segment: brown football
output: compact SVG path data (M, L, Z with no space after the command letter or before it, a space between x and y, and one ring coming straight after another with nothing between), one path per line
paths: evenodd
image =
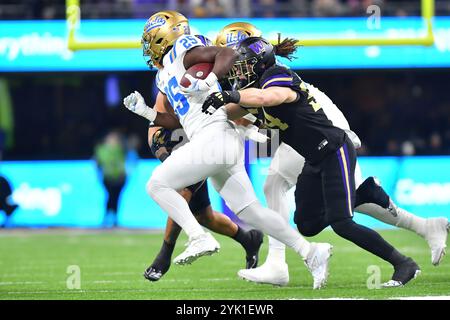
M210 63L200 63L190 67L185 73L182 78L180 82L180 85L184 87L188 87L192 84L191 83L188 78L185 77L186 74L188 74L195 78L200 79L205 79L209 74L212 71L214 64Z

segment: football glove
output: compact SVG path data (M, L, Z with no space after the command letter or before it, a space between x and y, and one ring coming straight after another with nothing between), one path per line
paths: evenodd
M157 113L154 109L147 106L144 99L141 94L137 91L136 91L124 98L123 102L126 108L134 113L139 115L151 121L153 121L156 119Z
M251 125L245 126L240 125L236 126L236 127L241 136L246 140L251 140L260 143L264 143L268 141L268 136L260 132L258 127L250 124Z
M218 78L217 77L212 71L204 80L202 79L198 79L194 77L189 74L185 74L185 77L189 80L191 84L187 87L180 86L180 90L185 93L191 94L196 92L203 91L209 91L214 84L217 83Z
M181 142L181 139L177 141L172 139L172 131L164 128L160 128L153 134L150 148L154 156L163 162L170 154L176 145Z
M239 103L240 99L240 95L238 91L224 91L220 92L215 92L209 95L204 102L202 107L202 111L207 114L211 114L221 107L229 103Z

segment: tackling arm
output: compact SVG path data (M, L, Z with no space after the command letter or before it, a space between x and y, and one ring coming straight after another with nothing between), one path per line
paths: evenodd
M284 103L290 103L296 101L298 97L297 93L293 90L289 88L285 87L278 87L274 86L266 89L262 89L250 88L239 91L240 97L239 104L248 107L256 108L261 107L271 107L280 105Z

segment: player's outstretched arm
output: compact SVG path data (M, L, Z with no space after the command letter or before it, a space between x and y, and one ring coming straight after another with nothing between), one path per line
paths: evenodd
M162 113L157 111L153 108L147 106L143 97L139 92L136 91L124 98L124 104L127 109L153 122L157 125L169 129L176 129L181 127L181 126L178 120L174 115L167 113ZM164 104L168 103L167 99L164 95Z
M264 89L250 88L239 91L231 91L215 92L208 96L202 107L203 112L211 114L217 109L223 106L231 103L232 105L226 107L228 116L231 119L244 115L246 111L239 111L239 109L252 108L269 107L281 105L281 104L294 102L298 100L298 94L292 89L285 87L269 87L271 88ZM241 106L238 109L237 105Z
M250 88L239 91L240 98L238 103L245 107L259 108L257 107L271 107L280 105L284 103L290 103L296 101L298 98L297 93L293 90L289 88L285 87L269 87L271 88L264 89Z

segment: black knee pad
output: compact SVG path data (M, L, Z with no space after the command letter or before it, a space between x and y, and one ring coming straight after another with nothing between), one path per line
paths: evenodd
M369 177L360 185L356 191L355 208L365 203L373 203L378 205L384 208L389 208L389 197L387 194L377 181L373 177Z

